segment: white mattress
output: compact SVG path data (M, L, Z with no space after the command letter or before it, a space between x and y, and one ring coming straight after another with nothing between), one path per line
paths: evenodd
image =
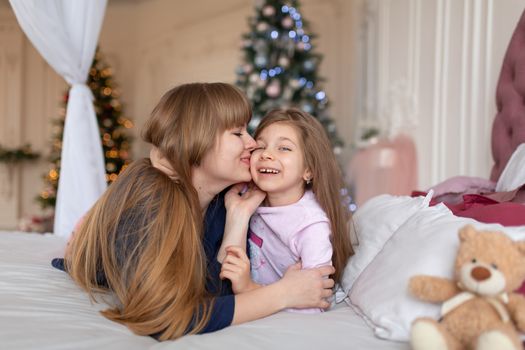
M347 306L342 303L334 309L319 315L313 315L281 312L270 317L208 334L183 337L179 340L160 343L151 338L134 335L125 327L104 318L98 311L105 308L105 304L92 304L86 294L79 289L66 274L53 268L49 263L53 257L61 256L65 242L57 236L11 232L0 232L0 344L2 349L121 349L126 350L145 349L302 349L321 348L326 349L408 349L408 344L385 341L374 337L371 329Z

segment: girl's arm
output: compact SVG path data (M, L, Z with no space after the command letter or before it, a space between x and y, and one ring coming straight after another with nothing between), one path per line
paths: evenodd
M252 281L250 273L250 261L245 251L245 247L233 246L229 246L225 248L227 254L223 261L219 277L222 279L227 279L231 281L232 289L235 294L243 293L254 290L262 286Z
M238 324L265 317L287 308L327 308L331 304L326 300L332 296L332 289L334 285L334 280L326 277L336 272L332 266L324 266L319 268L302 270L299 263L290 267L281 280L273 284L266 286L241 294L235 295L235 306L232 324Z
M266 194L252 184L248 185L244 184L236 184L225 194L226 217L226 221L223 239L217 256L217 260L222 263L226 255L226 247L231 246L235 246L246 247L247 241L247 234L250 217L265 198Z
M233 246L238 246L245 250L247 243L247 235L251 213L243 213L241 212L236 215L232 210L227 210L225 227L224 234L221 246L218 251L217 260L222 263L227 254L226 247Z

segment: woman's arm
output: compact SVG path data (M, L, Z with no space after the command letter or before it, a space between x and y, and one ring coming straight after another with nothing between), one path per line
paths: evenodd
M331 304L326 300L332 296L332 289L334 285L334 280L326 277L336 272L332 266L324 266L319 268L302 270L300 264L296 264L289 268L282 279L273 284L266 286L241 294L235 295L235 309L232 324L238 324L265 317L287 308L327 308Z

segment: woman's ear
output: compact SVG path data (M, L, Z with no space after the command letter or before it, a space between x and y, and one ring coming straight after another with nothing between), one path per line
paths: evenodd
M173 168L168 160L163 155L157 147L153 146L150 151L150 159L152 166L158 169L164 173L174 181L176 182L180 180L180 179L177 173Z

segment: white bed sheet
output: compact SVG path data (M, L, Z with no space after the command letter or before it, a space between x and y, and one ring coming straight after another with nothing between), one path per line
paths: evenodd
M142 349L229 349L302 349L321 348L332 349L409 349L407 344L376 339L372 331L358 315L342 302L334 309L319 315L312 315L282 312L267 318L227 328L218 332L202 335L187 336L178 340L160 343L149 337L136 336L123 326L105 319L98 311L105 308L105 304L92 304L86 294L78 288L66 274L53 268L50 264L52 258L62 255L65 243L63 239L55 236L14 232L0 232L0 349L121 349L125 350Z

